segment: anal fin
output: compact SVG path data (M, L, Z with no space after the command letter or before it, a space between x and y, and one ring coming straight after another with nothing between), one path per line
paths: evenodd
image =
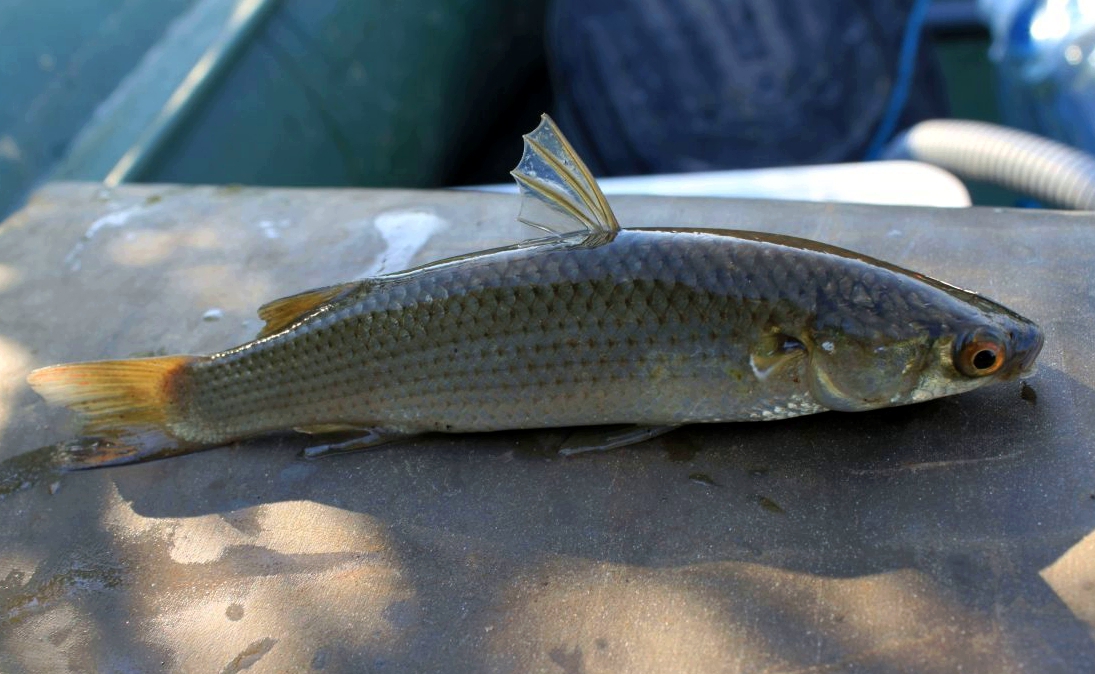
M348 424L343 424L334 423L330 424L317 424L293 427L293 431L310 435L319 435L335 433L367 433L372 431L372 428Z
M597 427L578 430L568 437L559 450L560 455L565 456L594 451L605 451L639 443L670 432L677 429L680 425L652 426L621 426Z

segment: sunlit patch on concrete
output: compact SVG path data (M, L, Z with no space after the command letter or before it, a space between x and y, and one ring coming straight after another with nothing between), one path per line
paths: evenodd
M162 539L168 546L170 558L179 564L205 564L220 560L230 548L242 546L260 547L282 555L329 555L339 553L351 553L364 558L371 555L383 555L388 546L387 535L382 526L374 518L310 501L288 501L265 504L226 513L180 518L163 518L145 517L137 513L112 485L102 522L113 534L124 539L147 536Z
M285 555L311 555L355 552L362 555L383 550L382 534L377 532L371 518L307 501L293 501L268 504L247 509L243 512L181 519L174 524L170 557L178 563L205 563L219 560L231 546L257 546Z
M392 619L391 607L417 607L416 593L403 573L384 526L372 517L309 501L278 502L233 511L183 518L155 518L138 515L115 489L107 501L103 523L119 543L147 559L131 582L154 591L139 594L140 614L149 618L138 637L174 655L176 665L190 671L222 671L230 665L257 664L270 653L280 667L299 672L308 669L316 658L337 657L317 653L312 635L322 634L326 643L345 643L350 652L387 653L398 646L408 622ZM291 611L294 606L309 606L309 611Z
M565 571L563 564L555 571L546 569L517 582L506 595L497 612L501 623L482 626L491 654L488 669L518 663L529 671L606 672L676 672L685 661L693 671L735 671L732 663L751 662L756 656L756 637L750 627L728 623L720 607L693 584L680 581L676 571L661 572L600 563L577 573Z
M736 671L745 664L758 671L808 671L862 667L870 671L890 671L915 662L919 671L949 671L952 663L973 658L988 671L1010 671L1016 668L1015 654L989 618L956 603L921 571L905 570L852 578L834 578L747 563L727 562L661 569L590 563L582 572L546 569L514 583L505 593L497 614L507 616L501 625L484 625L493 666L511 662L529 663L534 670L659 672L677 670L684 661L697 671Z
M0 671L53 672L79 671L83 666L91 669L93 645L100 637L96 624L70 603L62 603L42 611L34 611L24 618L6 621L0 615Z
M176 270L170 274L169 283L174 288L185 289L187 296L187 303L202 307L217 306L227 313L235 311L252 315L256 308L253 297L270 297L270 291L265 276L241 276L237 270L227 264L202 264Z
M1041 576L1078 619L1083 621L1095 632L1095 530L1073 546L1054 562L1040 572Z
M149 267L167 262L174 256L178 256L181 250L213 250L222 244L214 229L207 227L195 227L191 229L158 230L154 229L137 229L127 232L124 236L116 237L109 242L106 252L110 260L117 265L136 267Z
M0 334L0 433L5 430L15 414L14 406L16 397L25 388L25 377L31 367L32 360L29 353L25 348Z
M18 281L19 275L15 268L9 265L0 264L0 292L4 292L13 288Z

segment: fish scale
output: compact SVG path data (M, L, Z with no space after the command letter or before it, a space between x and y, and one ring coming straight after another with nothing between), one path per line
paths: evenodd
M456 269L422 270L422 279L393 281L390 285L403 291L388 295L383 287L364 297L336 327L323 321L305 325L247 351L219 355L195 368L196 389L211 391L207 401L195 396L194 407L203 411L198 416L217 420L214 430L244 432L270 424L281 427L337 420L308 417L288 419L252 414L257 406L246 402L258 397L281 408L329 407L326 400L310 400L309 395L326 390L332 399L357 399L350 407L358 417L336 421L374 422L384 419L384 400L396 397L404 401L415 396L415 385L442 380L451 392L490 385L492 380L539 369L562 382L612 381L614 372L631 381L630 365L645 363L644 350L655 346L669 300L662 285L615 281L613 274L632 247L626 239L642 240L644 235L629 236L600 252L559 250L553 254L529 249L463 264ZM478 413L472 410L443 422L420 416L426 426L447 425L464 428L474 424ZM593 268L558 263L553 257L573 254L598 258ZM338 346L347 330L360 335L361 359ZM445 299L433 300L433 286L483 288L479 292L447 293ZM672 332L660 337L666 352L671 341L681 353L697 350ZM627 335L633 339L631 349L617 347L613 360L604 356L608 340L626 344ZM307 369L319 384L301 387L293 375ZM583 378L567 368L583 370L594 363L606 370ZM656 264L633 267L631 274L662 269L662 253ZM498 306L515 309L522 320L514 321L515 311L498 311ZM506 285L514 278L527 280L524 285ZM440 351L455 347L457 354L446 353L442 363ZM574 415L576 411L556 410L560 416ZM425 357L424 367L415 368L413 363ZM496 273L496 267L506 268L511 274ZM677 309L689 309L688 303L678 302ZM560 272L581 280L558 278ZM248 362L244 371L234 361ZM256 397L256 388L267 393ZM475 403L492 402L479 397ZM327 375L342 372L342 378Z

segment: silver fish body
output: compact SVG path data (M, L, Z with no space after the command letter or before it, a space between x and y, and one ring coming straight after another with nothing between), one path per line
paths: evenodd
M586 248L562 242L494 251L366 282L311 316L273 336L195 363L176 397L183 402L176 433L192 441L215 442L290 427L341 425L413 431L471 431L602 424L678 425L683 423L775 419L833 409L864 409L913 402L983 384L952 366L954 344L976 330L994 329L1008 350L994 377L1007 377L1025 368L1040 349L1041 335L1031 322L982 298L868 258L811 242L779 236L711 230L623 230L610 242Z
M828 410L854 411L910 403L961 392L1028 371L1042 346L1042 334L1034 323L987 299L892 265L824 244L772 234L687 228L621 229L597 182L548 117L525 140L525 153L513 174L525 195L520 220L553 234L550 238L431 264L401 273L310 291L272 302L258 310L267 323L257 340L211 356L182 356L56 365L31 372L28 382L47 399L66 405L85 416L84 434L102 439L72 455L77 468L111 465L191 451L273 431L296 429L316 434L348 429L367 434L352 447L428 431L462 432L547 427L628 424L639 428L591 447L618 446L685 423L777 419Z

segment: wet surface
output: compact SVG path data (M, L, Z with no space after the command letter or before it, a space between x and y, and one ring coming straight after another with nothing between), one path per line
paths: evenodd
M715 487L719 486L710 476L705 473L699 472L694 472L688 475L688 479L698 484L709 487Z
M759 496L757 500L761 507L770 512L776 514L786 514L782 507L773 500L765 496Z
M63 472L61 468L62 458L60 445L50 445L7 458L0 462L0 499L25 489L29 489L45 482L50 483L50 491L55 494L59 487L59 482L54 482ZM54 489L53 484L58 484Z
M145 464L85 472L58 473L55 444L72 438L69 416L40 404L21 379L34 367L62 361L169 352L207 353L249 339L261 326L253 311L268 299L350 278L387 260L417 262L522 238L509 198L443 193L133 187L105 193L95 186L52 186L0 228L0 613L0 671L546 671L985 671L1083 671L1095 658L1095 366L1088 349L1095 326L1095 228L1090 216L974 210L966 212L696 200L619 199L621 221L645 225L697 223L804 235L876 255L984 293L1041 322L1048 336L1037 375L925 405L858 414L833 413L780 422L688 427L621 450L558 457L568 430L430 436L355 454L303 461L307 437L287 435ZM429 240L399 240L398 228L376 229L404 213L429 215ZM986 226L992 226L994 247L982 246ZM77 246L79 270L64 263Z

